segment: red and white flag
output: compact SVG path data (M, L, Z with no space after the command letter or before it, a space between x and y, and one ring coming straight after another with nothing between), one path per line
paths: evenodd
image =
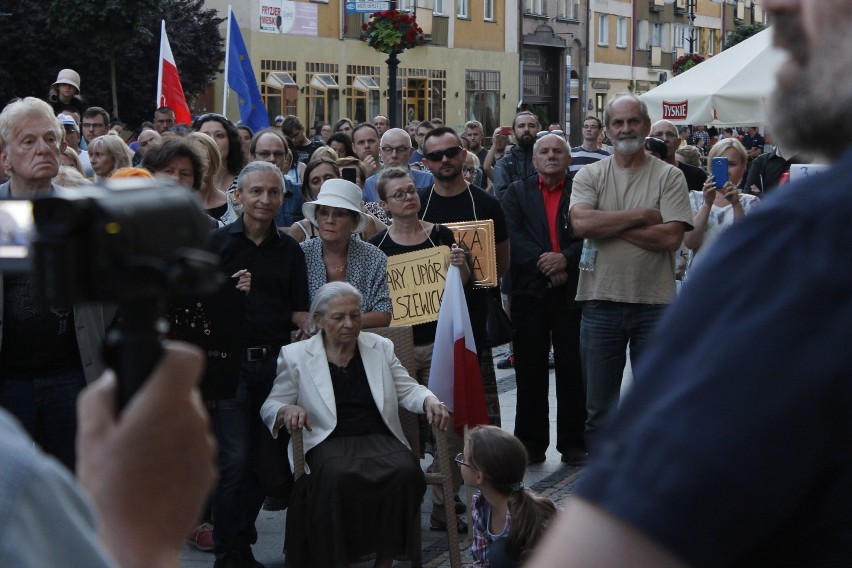
M428 387L454 414L454 423L456 431L462 435L465 426L471 427L489 422L484 391L474 339L459 269L452 265L448 269L445 287L438 318Z
M163 19L161 27L161 40L158 73L156 108L166 106L174 110L176 124L192 124L192 118L185 97L176 65L166 33L165 21Z

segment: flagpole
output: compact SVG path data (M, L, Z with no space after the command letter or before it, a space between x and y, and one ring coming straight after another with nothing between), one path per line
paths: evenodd
M161 22L161 36L160 51L158 65L157 94L157 98L155 106L155 109L161 107L162 91L163 67L163 39L165 36L165 21L164 18Z
M230 52L230 40L232 13L232 7L230 3L228 6L228 13L226 37L226 52L224 74L224 85L223 100L222 115L227 116L226 110L227 106L229 86L228 81L229 58Z

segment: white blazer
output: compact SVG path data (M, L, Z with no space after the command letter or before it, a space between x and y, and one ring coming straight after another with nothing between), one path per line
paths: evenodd
M326 354L321 333L309 339L282 347L277 362L277 376L269 396L261 407L261 417L275 438L278 433L275 422L279 409L288 405L297 405L305 409L313 431L303 430L303 441L305 453L323 441L331 434L337 423L336 403ZM427 388L419 384L411 377L395 355L392 341L373 333L361 332L358 338L358 346L371 392L384 421L390 430L406 447L410 447L404 435L398 414L399 407L422 414L425 399L432 394ZM293 461L293 450L291 441L288 451L292 467Z

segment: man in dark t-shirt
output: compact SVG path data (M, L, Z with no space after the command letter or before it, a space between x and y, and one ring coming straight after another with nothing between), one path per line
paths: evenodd
M300 119L294 115L289 115L284 120L281 127L283 134L292 140L298 153L297 160L305 164L309 163L315 150L324 145L321 141L311 140L305 136L305 129Z
M494 224L497 272L500 277L508 270L509 252L509 238L505 217L498 201L482 189L465 183L462 173L466 153L456 132L449 127L441 127L427 132L423 144L424 162L435 178L434 186L420 192L420 219L435 223L448 223L492 219ZM489 295L497 292L496 288L479 288L468 291L466 298L477 351L490 420L499 426L500 413L493 362L486 336L486 324ZM439 491L433 491L433 517L443 518L443 498Z

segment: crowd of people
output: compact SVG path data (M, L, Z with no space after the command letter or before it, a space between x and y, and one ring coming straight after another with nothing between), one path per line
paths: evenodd
M396 128L383 116L358 124L344 118L310 136L297 116L278 117L275 126L257 133L214 112L198 116L187 129L167 106L154 110L151 124L127 143L104 109L81 104L79 74L62 69L46 102L32 97L11 102L0 114L0 162L8 178L0 187L0 198L28 199L73 192L75 186L129 176L167 179L194 192L209 218L208 250L218 254L227 283L221 294L170 307L179 339L182 319L228 329L233 364L225 375L200 377L203 355L184 346L170 346L152 378L120 415L114 405L115 378L105 368L98 348L116 313L109 305L40 306L33 303L30 276L3 274L3 344L0 356L1 497L16 513L0 538L0 559L22 566L57 564L60 544L89 566L174 566L187 528L191 545L214 552L216 568L259 566L252 553L260 507L289 507L285 552L292 566L341 566L371 557L383 568L410 550L410 531L426 489L417 454L403 436L396 409L407 408L446 432L458 466L452 472L456 492L463 482L480 490L473 502L475 566L517 566L531 558L540 565L604 565L623 552L623 564L677 566L682 561L780 559L779 546L801 561L816 542L824 559L848 554L846 533L826 544L838 528L835 495L846 495L848 415L831 395L843 365L818 369L796 356L783 315L819 314L843 328L847 292L794 295L780 274L799 277L785 248L766 244L766 258L749 266L741 246L772 230L791 247L811 251L812 227L778 198L765 205L803 231L777 224L757 203L780 184L792 160L800 130L779 128L782 142L768 153L756 128L715 133L651 121L646 104L632 95L620 95L582 125L582 145L572 149L557 124L544 129L534 112L519 111L510 127L497 127L488 148L482 125L472 120L457 131L434 119ZM462 276L491 425L474 427L466 440L454 429L454 416L427 388L436 325L419 323L413 330L417 367L410 377L388 341L368 330L390 324L392 309L386 271L389 256L445 245ZM812 445L807 475L787 475L782 501L750 469L742 483L710 458L730 463L731 448L758 473L768 468L749 453L767 433L760 397L788 387L772 410L792 440ZM556 375L556 449L569 466L589 465L577 503L558 524L558 510L522 484L527 465L545 461L550 442L549 367ZM514 435L502 431L487 313L502 301L512 320L517 399ZM492 220L498 289L473 287L471 258L444 223ZM821 2L776 5L787 25L778 44L789 49L800 36L819 48L821 32L801 24L800 10L841 34ZM722 529L727 504L748 512L750 529L760 526L766 541L752 542ZM292 486L287 459L288 433L303 428L307 474ZM432 529L467 531L461 515L448 527L445 508L464 514L465 503L446 503L435 491ZM27 536L52 523L61 541L30 554ZM617 412L627 357L637 371L635 392ZM816 374L821 382L807 392L793 384L792 368ZM763 389L765 372L744 355L749 350L785 380ZM817 509L821 516L801 532L790 524L792 515ZM797 77L780 83L790 98L817 82ZM65 468L27 451L25 433ZM726 396L750 417L729 425ZM765 444L773 464L787 454L781 441ZM769 362L768 346L791 346L782 362ZM735 486L730 499L717 499L718 476ZM837 157L848 142L832 147L808 137L811 145ZM827 282L836 283L831 246L825 247ZM705 171L707 159L724 158L725 170ZM774 311L753 313L755 294ZM684 491L699 491L709 510L689 499ZM694 548L678 537L694 526ZM75 472L89 497L82 497L68 472ZM727 231L753 210L756 221ZM810 341L801 348L818 355L822 345ZM102 519L96 529L87 498ZM817 63L798 61L801 75ZM606 538L625 543L613 553ZM836 194L814 197L837 205ZM694 327L697 312L707 329ZM678 309L666 309L681 294Z

